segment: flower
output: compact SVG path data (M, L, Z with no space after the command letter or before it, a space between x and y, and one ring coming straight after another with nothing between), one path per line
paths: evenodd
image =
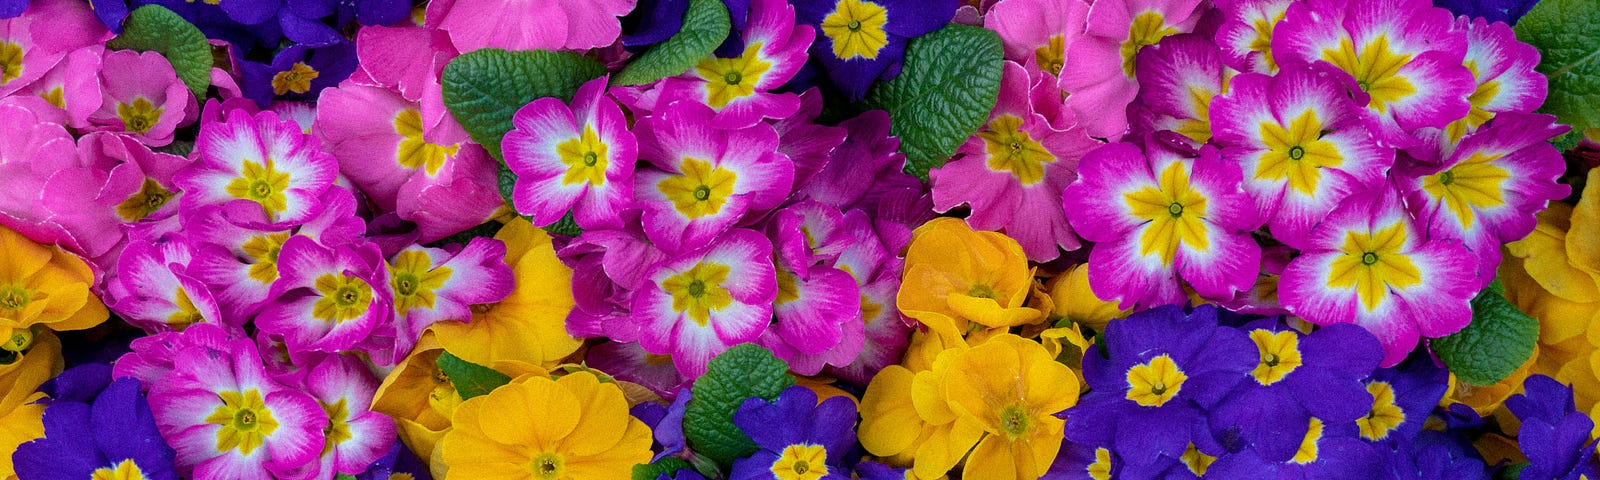
M1009 334L1002 334L962 353L953 360L944 388L952 410L964 417L981 424L987 434L970 455L963 471L963 478L1032 479L1043 474L1056 458L1065 421L1054 416L1077 403L1079 379L1066 365L1059 363L1038 343Z
M1336 77L1324 70L1289 66L1272 76L1252 72L1233 78L1229 92L1216 98L1212 105L1214 135L1224 159L1241 164L1245 175L1244 187L1265 219L1274 238L1293 246L1302 245L1312 228L1352 193L1384 184L1384 171L1393 163L1394 151L1378 146L1363 122L1361 107L1347 97Z
M90 45L103 43L111 35L98 21L85 3L71 0L34 0L22 15L0 20L0 97L8 96L37 80L68 53Z
M1586 413L1577 411L1574 407L1572 389L1547 376L1537 375L1528 378L1524 384L1526 393L1513 396L1506 401L1506 405L1522 423L1517 432L1518 445L1529 458L1530 464L1521 472L1531 478L1575 479L1600 475L1600 466L1595 459L1595 442L1591 441L1590 432L1594 427L1594 422Z
M439 453L438 448L440 439L452 428L451 417L463 400L450 378L439 368L438 359L444 352L431 331L425 331L410 354L385 377L374 394L371 405L372 411L388 416L394 420L399 436L405 447L416 453L426 463L432 464Z
M427 10L428 25L437 25L462 52L484 48L567 50L580 50L611 45L621 33L620 17L632 11L637 0L543 0L535 2L522 2L503 0L457 0L456 2L429 4ZM483 12L498 12L495 16Z
M101 108L89 117L90 122L112 130L130 133L143 142L153 146L161 146L172 142L174 129L193 121L198 113L197 106L187 87L179 80L170 63L159 52L109 51L104 59L101 71L104 98Z
M1545 100L1548 81L1534 70L1539 58L1537 49L1519 41L1509 26L1499 23L1488 23L1483 19L1471 19L1461 17L1456 19L1455 28L1467 32L1467 48L1464 63L1474 76L1476 86L1468 98L1471 108L1467 115L1450 123L1441 133L1441 152L1446 155L1467 134L1477 130L1501 113L1532 113ZM1434 152L1429 149L1424 157L1430 159Z
M173 464L174 452L160 436L148 402L142 394L139 381L131 378L121 378L109 384L99 383L105 389L79 401L55 401L46 408L44 417L45 437L17 447L14 456L19 480L58 478L66 476L77 478L118 478L164 480L176 480Z
M467 321L472 319L471 306L491 304L504 300L515 288L513 273L506 263L505 243L494 239L474 238L457 252L412 245L398 252L387 264L389 289L393 300L396 324L393 362L397 362L407 354L424 329L435 323L448 320Z
M56 247L48 247L34 243L11 229L0 227L0 338L10 338L14 331L38 325L58 331L87 329L107 320L108 312L101 300L89 292L95 277L84 261Z
M33 103L29 107L41 115L53 117L58 114L62 117L52 120L56 123L79 129L87 129L91 126L89 117L99 110L104 100L100 80L105 47L95 44L71 52L37 80L16 92L18 99L25 95L38 97L44 104Z
M451 422L455 427L441 440L442 458L452 475L473 478L618 478L627 476L634 464L647 463L650 458L650 428L629 415L627 401L615 383L603 383L592 373L580 371L554 379L537 375L521 376L487 394L469 399L456 409Z
M1403 444L1423 431L1427 420L1446 393L1449 372L1436 364L1428 357L1414 357L1395 367L1378 369L1364 382L1366 390L1371 396L1372 402L1367 412L1356 421L1358 436L1367 441L1392 446Z
M972 211L967 223L980 230L1003 230L1020 244L1031 260L1042 262L1058 258L1061 249L1074 250L1080 246L1058 201L1063 191L1075 178L1079 158L1099 144L1077 128L1058 129L1036 111L1031 99L1057 97L1052 85L1041 83L1031 89L1027 72L1019 64L1007 62L1004 67L999 98L984 127L960 147L961 156L930 172L933 183L933 198L936 210L947 211L962 203L968 204Z
M1185 0L1169 2L1150 2L1135 0L1095 1L1088 10L1084 33L1065 47L1065 64L1075 68L1063 69L1059 81L1060 90L1069 93L1065 104L1081 122L1082 126L1091 137L1117 139L1127 130L1126 108L1140 90L1136 75L1137 55L1143 47L1158 44L1164 37L1191 31L1205 10L1197 8L1200 0Z
M1015 241L1001 234L990 232L974 232L963 220L944 217L929 222L917 228L906 254L905 273L895 304L905 315L920 321L934 333L949 339L957 338L977 328L989 327L998 328L1032 323L1044 317L1039 310L1023 306L1032 280L1022 249Z
M323 445L322 431L328 424L327 416L310 395L284 386L267 377L255 344L247 339L233 339L216 346L192 345L175 351L172 373L152 385L150 393L151 409L161 433L176 450L176 462L180 475L202 478L258 478L267 476L269 471L281 474L315 460Z
M1489 22L1503 22L1514 26L1519 19L1535 6L1538 2L1529 0L1435 0L1435 5L1448 9L1456 15L1464 17L1477 17Z
M301 466L300 470L311 477L322 478L335 474L355 475L367 470L368 466L385 454L394 442L396 429L394 420L383 414L369 410L378 382L361 361L352 356L330 355L304 366L304 377L300 380L302 389L314 397L328 418L327 426L322 431L325 442L318 458Z
M670 356L647 353L637 342L620 343L612 341L589 347L584 356L585 365L598 370L609 372L617 379L640 385L663 397L678 400L689 396L689 384L673 363ZM652 424L657 440L664 443L662 427ZM681 437L681 430L677 435Z
M1128 143L1113 143L1090 152L1079 167L1080 181L1068 186L1062 203L1079 235L1098 244L1091 251L1088 265L1091 285L1101 298L1117 299L1123 309L1185 302L1182 283L1187 283L1203 298L1228 299L1254 285L1260 262L1260 248L1247 233L1262 224L1255 209L1239 186L1240 173L1237 164L1222 160L1214 148L1202 148L1199 158L1185 158L1154 143L1147 153Z
M1238 71L1271 74L1276 72L1279 67L1271 48L1275 28L1284 18L1287 10L1294 0L1226 0L1217 4L1225 19L1218 28L1215 39L1225 64Z
M502 145L507 166L517 175L511 198L519 213L530 215L537 225L548 225L557 222L570 211L579 226L586 229L621 227L621 210L628 207L633 197L633 171L639 153L635 139L618 105L605 95L606 76L585 83L579 88L569 107L554 97L540 98L520 108L512 119L513 129L507 133Z
M1086 266L1076 265L1050 279L1046 286L1054 307L1053 311L1047 314L1050 318L1066 319L1076 323L1082 323L1101 332L1112 319L1127 317L1130 311L1119 309L1115 302L1101 299L1092 290Z
M522 219L513 219L494 235L505 247L504 263L509 266L509 284L510 292L497 302L473 304L470 322L434 322L431 329L437 336L439 343L454 354L472 363L490 365L504 361L518 361L552 368L580 347L581 342L566 331L565 320L574 305L571 286L572 270L557 258L549 235ZM476 289L476 283L461 283L460 288ZM498 255L486 255L476 258L485 261Z
M1136 76L1141 86L1137 100L1129 107L1132 131L1140 133L1165 130L1179 133L1196 143L1204 143L1211 140L1214 128L1209 119L1214 98L1229 91L1231 82L1237 71L1224 65L1217 46L1204 36L1193 34L1181 34L1164 40L1138 59Z
M846 457L855 443L855 404L847 397L832 397L819 402L815 393L803 386L791 386L784 390L770 403L758 397L747 399L733 415L733 421L760 449L751 455L734 461L729 478L737 480L778 478L808 480L842 480L850 478Z
M787 196L793 173L793 165L785 155L775 152L779 140L770 126L759 124L746 128L722 128L714 122L712 109L694 102L681 101L670 105L639 122L638 137L640 156L654 166L636 171L634 194L644 212L643 222L648 238L665 252L679 253L705 244L751 212L761 212L777 206Z
M958 415L953 409L945 394L951 363L965 346L957 343L946 350L935 335L927 335L927 351L936 355L938 359L928 358L928 364L917 365L906 359L907 366L890 365L873 377L861 399L860 409L862 421L858 431L860 442L867 452L880 457L891 466L911 467L915 478L937 478L947 473L966 455L985 433L984 426L971 418Z
M338 85L357 69L356 47L352 42L341 40L329 46L313 47L302 44L292 45L277 52L270 63L262 63L240 58L235 58L236 66L240 70L241 88L245 96L255 101L257 105L266 108L275 99L316 101L322 90Z
M1376 335L1385 348L1384 367L1396 365L1416 346L1419 336L1434 338L1448 335L1465 326L1472 319L1469 303L1475 293L1473 285L1481 285L1475 274L1473 257L1453 240L1431 239L1403 209L1398 193L1388 188L1354 194L1311 231L1299 255L1287 265L1279 282L1279 297L1284 309L1315 324L1357 323Z
M324 247L306 236L293 236L283 243L277 262L280 278L274 283L267 303L256 318L256 326L265 333L283 336L291 353L304 351L337 352L354 348L379 326L390 321L395 314L390 290L384 287L389 281L385 265L376 246L369 243L352 246Z
M954 0L805 0L795 2L798 21L816 28L822 34L811 46L811 56L820 60L830 79L853 101L862 99L876 79L889 80L898 75L908 41L938 29L950 22L957 6Z
M41 418L47 407L38 401L46 397L45 393L34 391L62 368L61 344L54 334L44 329L36 335L30 330L23 330L7 336L0 353L0 358L10 363L0 364L0 393L0 420L8 428L0 429L0 451L15 452L19 445L44 436L46 432ZM0 455L0 478L16 479L12 455Z
M1298 444L1292 458L1281 462L1268 460L1259 455L1256 448L1246 448L1240 452L1219 457L1205 472L1217 478L1248 478L1256 476L1287 479L1320 478L1378 478L1385 467L1377 451L1357 438L1354 425L1325 422L1312 416L1306 432Z
M750 230L734 229L704 247L657 264L648 276L649 281L635 293L632 310L640 330L639 343L650 353L671 355L674 363L685 377L692 379L702 375L710 359L733 345L756 340L771 320L773 304L778 294L776 276L770 255L771 243L764 237Z
M320 204L318 198L332 184L338 170L334 158L322 152L314 138L303 133L299 126L268 110L252 115L241 110L227 112L225 121L203 124L194 148L200 159L178 173L174 181L186 194L180 209L186 213L207 205L223 205L241 221L280 225L302 223L316 213Z
M1058 76L1063 69L1066 45L1071 44L1085 30L1089 3L1073 0L1002 0L993 5L984 19L984 26L997 32L1001 38L1007 59L1050 75Z
M806 49L811 46L815 33L809 26L795 26L794 8L781 0L754 0L751 6L749 22L743 32L743 48L735 58L711 56L700 61L690 72L667 81L662 87L662 101L669 102L683 100L698 102L717 112L712 121L721 128L743 128L756 124L764 118L778 119L791 117L798 111L801 101L794 93L770 93L790 80L806 61Z
M124 249L118 262L117 276L107 288L108 297L114 302L109 306L126 321L149 332L179 330L197 322L221 322L224 318L210 289L201 281L188 272L194 256L194 247L184 237L174 237L162 242L152 239L132 242Z

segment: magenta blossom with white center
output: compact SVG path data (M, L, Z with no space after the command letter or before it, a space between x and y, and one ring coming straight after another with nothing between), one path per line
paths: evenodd
M746 229L733 229L701 248L684 253L656 265L645 284L636 292L631 314L639 326L639 343L649 353L670 355L678 369L686 378L693 379L703 374L711 358L732 346L758 339L772 319L774 301L778 293L775 269L772 260L772 245L762 234Z
M338 172L337 160L322 151L316 138L305 134L295 122L283 120L274 112L265 111L252 115L240 110L227 112L225 121L203 124L194 148L199 160L179 173L174 181L186 194L181 210L188 212L207 205L224 205L229 214L243 221L281 226L302 223L319 210L318 197L332 185Z
M1141 134L1165 130L1180 133L1196 147L1213 139L1213 127L1209 118L1213 99L1228 90L1230 81L1238 72L1224 65L1220 59L1217 45L1205 36L1198 34L1183 34L1170 37L1144 51L1137 59L1138 68L1136 75L1141 85L1137 100L1129 107L1132 133Z
M106 287L109 307L129 323L148 332L157 332L184 328L196 322L222 322L222 315L207 285L187 273L193 257L193 248L183 236L173 236L165 239L142 238L130 243L123 251L118 262L117 275Z
M638 154L636 141L620 108L605 93L608 76L588 81L578 89L569 106L555 98L540 98L519 109L512 119L513 129L506 134L502 146L506 164L517 176L512 198L518 212L530 216L536 226L556 223L570 210L576 223L584 229L616 228L621 226L620 212L631 204L633 196L633 173Z
M765 118L778 119L793 116L800 107L800 98L796 94L771 92L789 81L806 62L808 50L817 34L809 25L796 25L794 7L781 0L749 0L750 12L743 34L743 50L734 58L710 57L702 60L682 76L668 78L662 86L661 102L692 101L708 106L717 112L713 124L719 128L745 128L756 124Z
M815 375L826 365L843 366L853 362L861 350L865 333L860 306L860 289L851 275L842 270L825 265L816 265L807 269L803 275L781 266L777 268L777 294L773 307L776 320L759 338L758 342L789 363L791 369L803 375Z
M1065 48L1065 64L1072 67L1062 69L1059 81L1060 90L1070 93L1064 101L1090 137L1120 139L1128 127L1126 111L1140 89L1136 74L1137 55L1144 47L1157 44L1167 36L1192 31L1205 10L1197 8L1201 0L1098 0L1089 6L1084 32Z
M336 474L355 475L364 472L371 463L385 454L396 441L396 426L394 420L384 414L371 411L369 407L379 385L378 381L360 360L348 355L328 355L307 366L297 383L301 390L311 394L328 418L325 439L326 443L316 460L302 464L286 477L313 478L327 478Z
M283 336L292 355L303 351L338 352L351 349L364 340L380 325L388 323L394 316L390 291L385 286L389 280L378 246L368 243L326 247L306 236L293 236L283 244L276 263L280 277L272 286L268 302L256 318L256 325L262 332Z
M440 321L470 321L473 316L469 306L499 302L512 292L514 281L510 267L505 263L506 251L504 242L491 238L474 238L457 252L413 245L402 250L392 257L387 264L389 282L387 286L393 299L395 314L393 356L389 363L399 363L410 351L427 326Z

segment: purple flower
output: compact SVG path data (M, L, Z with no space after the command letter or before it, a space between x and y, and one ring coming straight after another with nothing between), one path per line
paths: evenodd
M687 11L689 0L639 0L633 11L624 17L623 24L633 28L626 28L621 40L623 45L630 50L642 50L642 47L662 42L673 36L681 30L684 16Z
M1356 421L1362 438L1372 442L1384 442L1392 449L1399 448L1399 444L1414 438L1422 431L1425 421L1444 395L1448 387L1448 371L1438 366L1428 356L1414 356L1396 367L1377 370L1365 382L1367 391L1373 396L1370 410Z
M1434 0L1433 5L1444 8L1459 16L1474 17L1480 17L1490 22L1505 22L1514 26L1520 18L1527 13L1537 4L1539 0Z
M816 394L804 386L793 386L783 391L774 402L769 403L759 398L748 398L733 416L734 423L759 446L760 450L748 457L735 460L729 478L733 480L751 480L777 477L790 478L807 473L822 480L845 480L851 477L844 461L856 441L855 425L856 411L854 403L847 397L834 397L818 403Z
M820 60L830 79L853 100L860 100L877 79L887 80L898 76L909 40L941 28L951 20L957 6L957 0L794 0L798 22L816 27L819 33L810 49L812 57Z
M0 0L0 19L13 18L21 15L26 9L31 0Z
M241 51L235 49L235 61L240 71L243 94L265 109L275 99L306 101L315 101L323 89L336 86L356 70L358 64L355 43L341 40L328 46L314 47L303 45L294 45L279 51L270 64L251 61L244 59Z
M56 401L46 408L43 419L46 436L20 446L13 455L17 477L22 480L69 478L139 478L153 480L177 479L173 465L174 451L162 440L146 399L141 393L139 380L131 378L118 378L97 395L70 401ZM63 374L63 379L70 376L86 367L78 367ZM130 471L138 472L138 476L124 476ZM103 381L110 378L106 375L95 375Z
M432 480L430 471L412 451L402 443L396 441L387 454L374 462L365 472L355 477L359 480L385 480L397 478L406 478L405 475L409 475L413 480Z
M670 406L652 402L643 402L633 407L630 411L632 415L651 427L658 452L651 460L652 463L663 458L677 455L685 450L686 440L683 430L683 421L687 402L693 397L689 388L683 388Z
M1380 478L1379 473L1387 468L1374 448L1357 437L1357 429L1353 423L1329 423L1313 417L1309 428L1302 440L1294 457L1287 461L1280 462L1264 459L1256 448L1247 448L1238 453L1223 456L1210 465L1206 472L1209 478L1272 478L1276 479L1331 478Z
M1398 452L1393 463L1393 479L1423 479L1489 480L1487 466L1470 443L1461 435L1431 430L1424 430L1411 443L1410 447Z
M1522 423L1517 436L1518 444L1530 465L1521 471L1521 478L1540 479L1571 479L1600 477L1600 466L1595 463L1595 442L1590 442L1590 433L1595 423L1583 412L1577 411L1574 404L1574 393L1571 387L1545 375L1533 375L1524 382L1525 393L1511 396L1504 404Z

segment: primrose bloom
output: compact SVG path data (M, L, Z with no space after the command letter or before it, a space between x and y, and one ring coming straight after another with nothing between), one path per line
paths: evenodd
M562 50L582 50L611 45L621 33L620 17L633 10L637 0L543 0L532 2L505 0L458 0L454 2L430 3L427 8L428 25L438 25L439 29L449 34L450 40L463 52L485 48ZM484 12L497 12L491 16Z
M1136 77L1137 57L1142 48L1156 44L1166 37L1192 30L1204 10L1197 8L1200 0L1159 1L1141 0L1105 0L1095 2L1089 7L1085 33L1066 46L1066 63L1075 67L1063 70L1059 80L1060 90L1070 93L1065 104L1079 118L1088 134L1093 137L1117 139L1127 130L1126 108L1134 99L1140 88Z
M34 0L23 15L0 20L0 98L9 95L41 78L69 52L104 41L110 34L96 19L92 11L85 3L72 0Z
M1217 46L1204 36L1196 34L1181 34L1164 40L1138 59L1136 76L1141 86L1137 101L1129 107L1132 132L1141 133L1166 130L1179 133L1197 145L1206 143L1212 139L1214 126L1209 120L1214 98L1229 91L1230 83L1237 71L1222 64Z
M953 360L944 386L951 410L982 425L987 434L970 455L963 471L963 478L1004 480L1009 479L1039 478L1053 462L1060 448L1065 421L1055 416L1078 402L1079 379L1067 365L1057 362L1039 343L1009 334L1002 334L961 353Z
M24 480L70 478L149 480L177 480L173 467L174 452L160 436L138 381L130 378L121 378L113 382L104 364L87 364L62 373L56 385L79 378L103 388L84 393L86 398L53 398L43 417L46 436L16 448L13 456L17 461L17 479ZM94 366L101 368L89 375Z
M1313 227L1352 193L1384 184L1385 172L1393 162L1394 150L1378 146L1363 120L1361 107L1350 100L1334 73L1293 65L1272 76L1252 72L1233 78L1230 91L1212 102L1214 139L1222 148L1222 158L1242 166L1245 190L1266 220L1273 237L1293 247L1301 244Z
M194 120L198 114L198 107L193 96L183 82L179 80L170 63L160 53L119 50L107 53L102 63L101 76L103 99L100 109L89 117L90 122L110 129L130 133L148 145L159 146L171 143L175 129Z
M1117 299L1122 308L1184 303L1183 281L1205 298L1228 299L1254 285L1260 262L1260 248L1248 233L1261 225L1256 210L1239 186L1240 172L1237 164L1220 159L1215 148L1203 147L1199 158L1187 158L1153 143L1148 155L1132 144L1116 143L1093 150L1084 159L1080 169L1081 180L1067 188L1063 203L1075 228L1085 238L1098 243L1089 255L1089 278L1096 294L1105 299Z
M185 213L206 205L224 205L230 214L243 221L282 225L303 223L318 211L320 195L331 186L338 172L338 166L333 157L323 152L315 138L305 134L297 123L281 119L275 112L265 111L252 115L242 110L227 112L225 121L209 123L202 126L194 148L200 159L178 173L174 181L185 193L186 199L181 206Z
M906 254L905 273L896 301L897 308L906 315L920 321L932 331L945 338L957 338L970 331L975 323L983 327L1000 328L1033 323L1042 318L1043 312L1023 305L1034 282L1021 248L1015 241L999 233L974 231L961 219L942 217L917 228Z
M638 154L636 141L620 108L605 94L606 76L581 85L569 106L552 97L540 98L519 109L512 120L513 128L505 137L502 147L507 165L518 177L511 197L518 212L530 216L536 225L552 225L570 211L579 226L586 229L622 227L621 210L629 206L633 197L633 173Z
M819 59L830 78L854 101L864 97L871 85L878 79L890 79L897 75L909 40L941 28L951 20L958 3L953 0L803 0L795 2L799 21L818 28L822 34L811 47L812 56Z
M787 83L806 62L806 49L811 46L815 33L809 26L796 26L794 8L781 0L750 0L751 7L749 19L743 33L743 50L734 58L711 56L702 60L686 75L670 80L663 86L662 99L669 102L685 98L706 105L717 112L712 123L720 128L744 128L755 124L765 118L789 118L800 108L800 98L795 94L768 92Z
M851 478L845 465L848 453L855 444L856 434L854 429L856 413L854 403L847 397L832 397L819 401L817 395L806 387L796 385L784 390L770 403L760 398L747 399L733 415L733 423L756 443L760 450L749 456L735 460L729 479L754 480L772 478L815 480L843 480Z
M933 199L936 210L947 211L962 203L969 204L973 213L965 220L976 229L995 231L1002 230L1021 245L1030 260L1042 262L1058 258L1061 249L1075 250L1079 245L1060 203L1061 194L1076 177L1078 161L1086 152L1101 144L1075 128L1064 130L1057 129L1042 115L1035 112L1028 73L1020 64L1006 62L999 97L986 125L959 148L962 156L928 173L933 181ZM1039 88L1054 90L1041 82Z
M497 240L476 238L455 254L444 250L413 245L397 252L387 264L389 289L393 300L396 322L394 361L399 361L407 354L425 328L440 321L468 321L474 316L470 306L500 302L514 290L513 272L507 265L505 244Z
M88 329L108 319L108 310L90 290L95 278L88 265L81 259L56 247L47 247L33 242L11 229L0 227L0 338L10 339L14 332L38 325L57 331Z
M117 277L107 287L108 297L115 301L110 307L131 324L151 332L182 329L196 322L223 322L223 316L214 297L206 284L188 272L194 258L194 247L180 236L160 241L153 239L131 242L123 251L118 261Z
M328 423L323 431L325 443L316 460L303 465L300 470L312 478L324 478L337 474L355 475L366 471L369 465L387 452L396 437L395 421L386 415L369 410L378 382L361 361L352 356L330 355L306 367L301 382L304 391L311 394L328 418Z
M638 131L640 156L655 167L637 171L634 177L634 195L644 212L642 220L647 237L664 251L671 253L683 252L705 244L745 217L747 212L761 212L777 206L786 198L793 174L793 165L785 155L776 152L778 137L770 126L759 124L746 128L722 129L713 121L714 113L707 107L694 102L677 102L638 123L644 127Z
M325 247L306 236L293 236L282 245L277 262L280 277L273 285L269 298L276 298L263 307L255 322L262 332L283 336L290 352L311 351L334 352L351 349L381 325L390 321L395 313L390 290L384 287L388 282L388 273L377 247L371 244Z
M1279 299L1286 310L1316 324L1357 323L1377 336L1385 348L1384 367L1396 365L1416 346L1419 336L1434 338L1454 333L1472 320L1469 302L1481 283L1476 276L1474 257L1454 240L1428 238L1423 228L1404 211L1398 194L1390 188L1354 194L1313 230L1302 248L1302 254L1288 264L1279 282Z
M1452 122L1444 128L1443 139L1446 145L1458 143L1466 135L1477 130L1501 113L1531 113L1541 105L1546 97L1548 87L1546 77L1533 69L1539 64L1539 52L1532 46L1519 41L1510 27L1502 23L1488 23L1482 18L1458 17L1455 24L1457 29L1467 31L1467 46L1464 64L1473 74L1476 87L1468 97L1471 109L1466 116Z
M579 371L554 380L546 376L531 374L521 376L487 394L469 399L456 408L452 420L453 427L441 440L442 458L452 475L475 478L625 478L634 465L648 462L651 457L651 433L649 427L629 414L629 407L621 389L614 383L601 381L591 372Z
M1471 108L1467 97L1474 91L1473 73L1462 63L1467 47L1466 35L1453 27L1454 18L1447 10L1434 7L1426 0L1339 0L1323 2L1297 2L1287 9L1284 20L1276 25L1271 46L1274 57L1279 63L1314 63L1323 60L1350 75L1356 85L1369 99L1366 106L1373 113L1373 128L1387 145L1401 147L1416 143L1409 133L1423 127L1443 128L1452 121L1466 116Z
M1078 0L1003 0L994 4L985 17L985 27L996 31L1001 38L1007 59L1057 77L1063 69L1066 46L1072 43L1085 30L1089 4Z
M254 343L247 339L234 339L216 347L194 345L175 351L173 372L151 386L150 397L151 411L162 434L176 450L176 462L180 473L198 478L266 478L269 471L283 474L315 460L324 443L322 431L328 424L327 416L310 395L281 385L267 376Z
M15 93L16 96L31 95L41 99L50 106L30 105L42 115L48 115L43 110L53 109L64 117L52 119L57 123L79 129L88 129L91 125L88 117L100 110L103 102L103 94L100 78L104 54L104 46L95 44L70 52L41 77Z
M1272 50L1273 34L1279 22L1283 21L1289 7L1295 0L1222 0L1217 2L1217 6L1225 19L1214 36L1225 64L1239 71L1271 74L1276 72L1279 67Z
M733 345L756 340L771 322L773 305L778 293L775 268L772 262L770 241L756 232L735 228L699 250L689 252L658 264L634 298L632 312L639 323L641 345L650 353L671 355L674 363L686 378L699 378L710 359Z
M582 342L567 332L565 321L574 304L571 286L573 271L559 260L546 232L519 218L508 223L493 237L504 244L504 255L473 255L466 257L486 262L493 258L510 268L466 263L479 271L469 276L463 274L461 279L489 277L495 289L509 286L509 291L499 295L500 300L493 302L473 302L470 322L437 322L431 327L441 345L465 360L482 365L491 365L503 361L518 361L551 368L580 347ZM483 294L469 292L480 287L476 283L462 281L458 286L474 296ZM404 351L397 349L396 353L403 355Z
M925 342L913 340L912 351L927 347L923 352L934 356L921 365L912 364L909 354L906 366L890 365L873 377L861 399L860 408L862 420L858 433L862 445L871 454L882 457L892 466L911 468L916 478L938 478L946 474L966 456L985 434L985 426L971 417L958 414L946 393L952 363L965 347L964 343L945 344L935 335L917 336Z
M1524 470L1534 478L1582 478L1600 475L1600 466L1594 461L1595 449L1587 434L1594 426L1594 420L1574 407L1574 389L1547 376L1537 375L1528 378L1525 383L1525 393L1507 399L1507 406L1521 422L1517 435L1519 445L1530 457L1531 464Z
M1272 461L1262 456L1256 446L1248 447L1237 453L1222 456L1209 465L1205 473L1216 478L1252 478L1257 477L1287 479L1349 478L1382 478L1384 463L1378 451L1361 440L1353 423L1334 423L1311 416L1304 435L1298 441L1294 456L1285 461Z

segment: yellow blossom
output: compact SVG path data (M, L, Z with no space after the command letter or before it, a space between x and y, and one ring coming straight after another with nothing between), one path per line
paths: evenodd
M1055 308L1049 315L1053 318L1064 318L1087 325L1096 331L1103 331L1107 323L1113 319L1126 317L1129 311L1118 308L1116 302L1102 299L1093 293L1089 285L1087 265L1077 265L1051 279L1047 286Z
M1034 479L1042 475L1054 460L1060 447L1064 421L1054 415L1078 403L1079 379L1066 365L1058 363L1037 343L1005 333L957 355L945 381L945 392L951 409L964 418L981 424L987 434L969 456L963 471L963 478L976 480L989 479Z
M503 361L517 361L552 368L578 349L582 342L567 333L564 321L575 304L571 291L572 271L557 258L548 234L530 224L527 220L518 218L507 223L494 237L505 242L507 247L506 263L511 266L515 281L512 293L501 302L474 307L472 322L438 322L431 327L441 345L464 360L481 365L490 365Z
M11 454L21 444L44 436L42 417L45 405L33 403L45 396L35 391L39 386L62 370L64 364L61 354L61 345L55 336L47 330L42 330L30 338L30 345L21 352L0 349L0 453L0 480L13 480L17 478L14 472Z
M964 343L957 343L938 352L926 365L927 369L916 371L900 365L889 366L873 378L862 398L860 409L863 418L858 434L863 447L870 453L882 457L885 463L899 467L911 467L908 478L927 479L939 478L952 469L983 435L983 426L978 422L958 416L951 408L945 394L945 383L951 363L966 347ZM921 344L925 350L941 347L936 336L928 335Z
M946 217L933 220L915 230L906 255L905 272L897 298L897 306L905 314L920 321L942 337L957 337L983 327L1009 327L1037 322L1043 318L1043 312L1025 306L1033 281L1025 255L1017 242L999 233L973 231L964 220Z
M581 371L555 379L535 374L522 375L487 394L467 400L456 409L452 418L453 427L441 441L442 458L451 473L462 478L528 479L533 480L627 478L634 465L650 461L652 440L650 428L629 414L629 407L620 388L615 383L604 383L592 373Z
M94 274L83 260L58 248L42 246L7 228L0 226L0 332L9 337L11 330L40 325L57 331L86 329L99 324L108 318L108 311L102 302L88 291L94 280Z

